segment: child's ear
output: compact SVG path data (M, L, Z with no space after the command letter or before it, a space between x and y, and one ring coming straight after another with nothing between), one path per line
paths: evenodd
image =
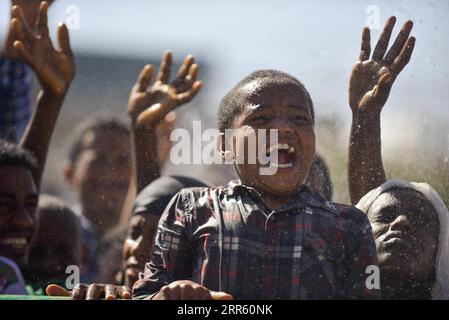
M216 140L217 147L223 160L227 163L231 163L234 161L231 149L231 147L227 141L225 133L220 133L217 137L217 142Z
M64 166L63 170L64 180L71 186L73 186L73 181L74 169L72 165L68 163L67 162Z
M227 151L226 148L225 134L224 133L220 133L217 137L216 142L217 148L220 152L222 155Z

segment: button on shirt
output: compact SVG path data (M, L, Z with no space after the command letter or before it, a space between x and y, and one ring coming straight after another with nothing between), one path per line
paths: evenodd
M367 266L377 265L377 256L370 225L364 213L353 207L329 203L324 198L304 187L293 197L292 202L274 211L268 208L257 191L234 181L228 187L183 189L171 200L160 220L151 259L133 290L134 297L143 298L155 294L165 285L177 280L191 280L212 290L224 291L233 295L235 299L379 299L380 291L366 288Z

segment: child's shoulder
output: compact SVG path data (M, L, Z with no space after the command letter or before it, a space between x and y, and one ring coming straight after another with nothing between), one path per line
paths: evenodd
M312 200L310 203L311 206L321 209L321 212L326 212L326 214L333 216L338 224L345 229L352 227L358 229L362 228L369 223L365 213L364 213L356 207L339 203L331 202L326 199L322 196L316 193L312 193Z
M183 202L188 203L196 207L206 204L212 203L214 199L214 195L221 191L222 187L209 187L190 187L181 189L178 194L180 198Z
M337 223L339 227L345 230L350 234L355 235L361 232L363 233L372 228L367 217L365 213L353 206L336 203L332 203L337 213Z

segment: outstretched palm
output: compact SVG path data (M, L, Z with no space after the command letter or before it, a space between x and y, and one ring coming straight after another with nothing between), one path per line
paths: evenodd
M42 2L39 9L39 15L36 24L36 32L33 32L24 17L22 10L19 6L14 6L12 10L12 25L16 39L14 46L21 57L35 72L43 88L49 90L54 94L61 95L65 94L74 76L75 70L73 55L70 47L69 36L67 28L63 23L59 25L57 34L60 50L56 50L53 46L49 34L47 18L48 2Z
M170 52L166 52L163 56L157 80L150 87L150 83L154 68L150 65L145 66L139 76L138 80L131 93L128 105L128 113L133 121L139 126L155 125L166 116L169 112L182 105L190 101L199 91L201 87L201 82L196 80L198 73L198 65L194 63L194 58L190 55L187 56L179 70L176 79L168 83L172 61L172 56Z
M413 24L411 21L407 21L403 26L392 47L387 51L388 45L394 25L396 21L396 17L390 17L388 20L370 59L371 48L370 45L370 31L367 27L363 30L361 50L359 61L354 66L351 73L349 91L349 100L351 109L355 113L362 111L369 111L380 112L388 98L390 90L396 78L409 61L414 48L415 41L415 37L409 37Z

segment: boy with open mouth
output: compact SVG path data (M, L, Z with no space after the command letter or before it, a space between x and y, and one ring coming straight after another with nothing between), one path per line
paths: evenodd
M222 100L218 114L219 131L223 133L221 148L223 156L234 160L234 165L240 179L224 187L183 189L171 200L160 220L151 258L140 280L133 286L133 297L140 299L368 299L379 298L379 290L366 288L367 266L377 266L376 252L370 225L365 215L356 208L331 203L304 185L315 154L314 114L311 98L302 83L286 73L272 70L261 70L253 73L237 84ZM274 131L278 134L276 144L266 137L261 141L259 131ZM249 132L254 132L257 146L252 148L247 137ZM261 174L261 168L274 167L272 174ZM233 129L232 139L224 139L226 129ZM257 161L247 161L255 149L258 154ZM270 162L261 161L260 148L261 154L270 158Z

